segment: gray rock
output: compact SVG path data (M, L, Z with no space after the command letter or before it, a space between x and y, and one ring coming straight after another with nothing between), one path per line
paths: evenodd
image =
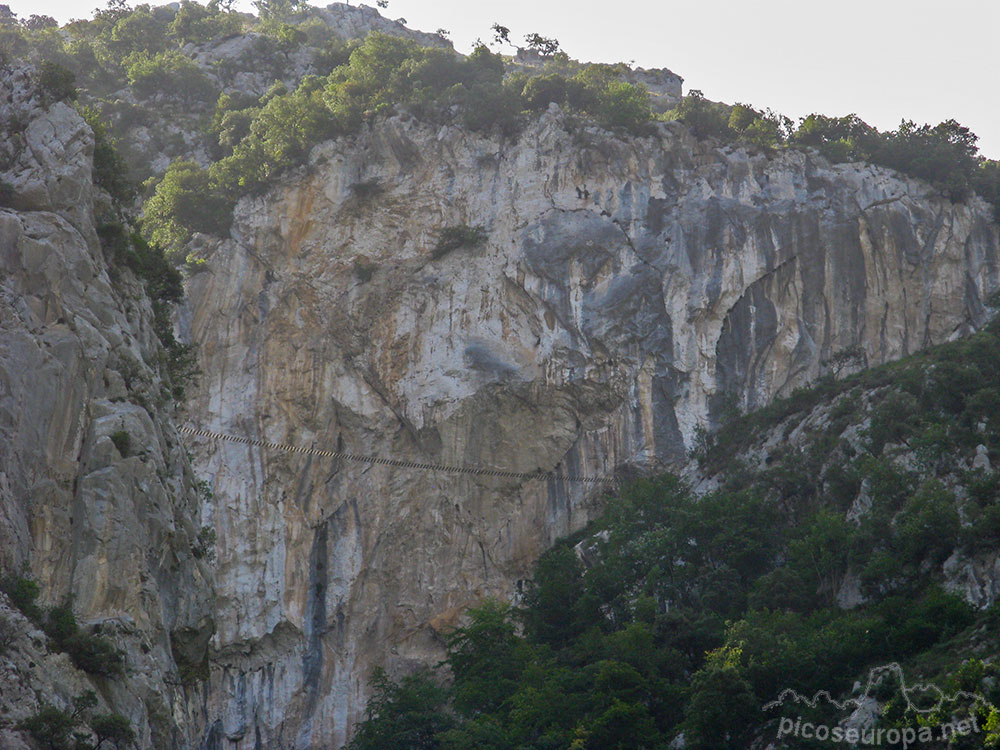
M860 526L862 519L866 517L870 514L872 507L870 480L866 478L862 481L858 495L852 503L846 514L846 520L852 522L856 525Z
M76 617L84 626L100 622L102 634L126 653L128 672L122 679L99 684L74 667L66 654L47 653L45 638L21 618L24 635L0 662L0 712L3 716L0 746L21 748L24 737L8 728L46 702L62 707L83 690L99 689L102 711L115 710L131 718L142 748L192 747L198 727L186 720L171 681L177 669L170 650L170 632L212 617L211 573L191 555L200 503L183 446L173 426L172 405L161 402L160 349L153 328L153 311L140 283L126 270L118 269L113 283L98 244L93 211L95 189L90 180L94 135L76 111L60 102L45 108L21 90L31 82L31 69L17 68L0 73L0 88L13 86L0 101L0 119L26 118L22 148L3 178L16 187L15 209L0 209L0 569L27 570L41 586L41 601L47 605L73 594ZM129 433L132 450L122 455L110 438L117 430ZM6 611L5 597L0 596L0 615Z
M654 469L682 465L698 424L713 424L727 398L750 410L819 376L834 353L860 347L872 366L976 328L987 320L980 300L997 285L998 236L985 204L930 197L925 185L881 168L830 164L814 154L788 151L771 156L695 142L680 127L664 124L650 137L627 139L570 120L555 107L529 126L516 144L399 118L313 150L310 173L293 174L268 194L239 202L230 239L200 251L209 269L188 280L184 327L199 348L203 377L187 408L205 427L266 440L446 464L598 474L633 465ZM193 444L199 474L214 477L220 601L212 652L242 656L216 662L207 691L210 716L244 716L267 745L285 725L299 727L303 747L343 743L368 698L366 676L376 664L397 670L442 656L437 634L484 594L513 598L538 556L559 536L584 526L601 509L601 495L573 483L470 478L324 460L199 440ZM488 242L431 259L442 227L484 225ZM376 201L359 207L349 186L374 179L385 189ZM358 285L352 261L362 255L378 268L367 283ZM841 592L845 607L859 602L856 585Z
M944 562L943 569L945 577L944 589L961 596L976 607L985 608L1000 600L1000 555L995 552L982 553L974 556L969 556L957 550Z
M982 470L987 472L991 471L991 465L988 453L988 449L985 445L979 444L976 448L976 455L973 460L972 465L972 470Z

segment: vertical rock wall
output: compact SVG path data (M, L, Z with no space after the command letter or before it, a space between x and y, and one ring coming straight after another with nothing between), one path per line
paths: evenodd
M311 164L265 196L241 201L229 241L200 240L208 269L190 279L182 329L199 346L203 378L189 405L190 420L200 426L260 439L440 463L598 474L626 466L666 467L683 458L697 427L731 404L750 409L822 375L834 356L852 354L858 366L876 364L973 330L985 319L981 299L997 285L997 228L983 203L950 204L921 183L873 166L828 164L814 155L790 151L772 155L709 147L667 123L653 137L621 139L551 109L514 143L501 143L448 127L435 129L398 118L313 151ZM600 508L600 495L568 483L469 477L350 463L203 440L195 446L197 470L209 478L215 498L202 509L219 533L216 622L205 716L216 717L208 735L227 747L327 747L342 742L365 705L367 676L379 664L398 672L440 658L442 632L483 595L513 596L536 558L556 537L582 527ZM435 258L435 244L442 228L482 225L489 240ZM363 182L382 191L352 189Z
M180 697L175 651L191 644L193 634L204 633L199 658L204 658L212 626L211 573L192 554L199 526L197 493L184 447L171 423L175 409L158 374L159 345L152 328L152 310L141 283L128 271L108 267L95 232L95 202L107 212L109 204L91 182L94 135L74 109L60 102L45 107L34 93L30 68L3 72L0 84L4 120L25 122L25 129L4 141L6 170L0 178L14 188L11 205L0 208L0 566L10 575L24 572L40 584L43 604L57 603L72 595L75 614L84 628L100 625L101 633L126 652L127 675L118 681L90 677L75 669L67 656L48 649L45 637L0 594L0 611L16 633L10 649L0 660L0 747L20 748L23 737L8 728L47 702L65 708L71 696L96 689L103 708L126 714L141 738L142 747L179 748L188 745L187 720L173 713ZM115 433L128 435L128 449L114 444Z

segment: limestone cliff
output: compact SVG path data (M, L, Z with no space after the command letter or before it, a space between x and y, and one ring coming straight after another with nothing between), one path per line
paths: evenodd
M191 272L175 323L177 335L198 347L201 378L182 406L167 397L151 304L139 279L108 262L95 229L115 207L91 180L94 135L71 106L43 103L17 68L0 85L6 115L23 124L23 149L3 146L0 176L15 196L0 212L0 564L15 571L25 564L50 604L72 593L80 621L100 626L127 655L129 672L121 682L95 680L76 670L0 594L0 609L17 623L14 648L0 659L0 746L22 747L11 726L45 701L61 704L88 687L134 723L143 748L324 748L340 746L365 707L368 675L379 664L396 674L440 658L443 632L485 594L516 598L538 555L558 537L583 527L601 507L602 493L579 483L454 475L332 460L224 442L182 438L176 426L194 426L256 439L443 464L600 475L678 466L699 430L733 407L752 408L826 373L832 360L863 368L972 331L984 322L983 297L998 286L998 228L980 199L953 204L923 183L874 166L829 163L809 151L753 152L694 139L681 123L658 123L647 137L622 136L553 107L506 141L396 116L312 149L308 165L285 175L266 193L239 201L229 238L197 235L189 249L205 263ZM172 157L207 159L195 112L133 126L123 141L142 173L161 172ZM251 34L186 51L225 88L260 94L274 77L255 69ZM439 44L364 10L331 5L329 21L346 37L378 28ZM661 104L679 96L680 79L667 71L642 71L637 78L659 87ZM286 55L290 82L313 69L305 51ZM442 231L452 227L471 241L448 252L437 250ZM203 525L217 532L214 565L198 546ZM122 450L112 438L122 431L136 451Z
M443 463L594 474L678 463L698 426L733 401L749 409L822 374L835 354L855 351L858 365L872 365L973 330L985 319L981 299L997 283L997 229L979 200L953 205L921 183L869 165L830 165L813 154L790 151L771 156L698 143L680 125L660 124L654 136L624 139L551 109L512 144L398 118L313 151L309 165L264 196L240 202L230 240L199 239L207 269L191 278L181 328L199 347L204 377L188 408L193 424L253 438ZM482 595L514 596L538 554L556 537L584 526L601 500L576 484L479 479L322 460L224 443L200 442L195 450L197 470L211 480L215 500L203 510L219 532L218 592L208 715L218 717L213 733L245 747L323 747L343 741L366 701L366 678L377 664L399 671L440 656L440 632ZM444 227L479 226L489 235L485 243L435 257L436 240Z
M6 116L24 122L23 140L1 177L15 189L11 207L0 207L0 566L10 573L26 570L41 586L43 603L56 603L71 594L78 619L86 626L96 626L126 653L127 675L121 681L90 677L73 667L68 657L46 647L46 638L0 594L0 613L12 625L13 641L0 659L0 747L21 749L23 736L9 728L47 702L64 708L72 696L96 689L103 705L129 717L144 747L187 747L188 740L175 713L178 679L175 654L188 649L194 661L204 658L212 618L211 571L192 556L199 522L194 480L183 444L173 427L170 400L162 398L158 343L152 327L152 309L141 283L127 270L110 271L95 230L95 208L108 211L109 201L91 182L94 134L75 110L61 102L44 107L31 85L32 69L18 68L4 74L0 86ZM133 449L119 449L111 436L123 432Z

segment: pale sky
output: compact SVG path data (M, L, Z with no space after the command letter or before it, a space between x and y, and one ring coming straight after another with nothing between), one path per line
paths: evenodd
M668 67L685 79L684 90L701 89L709 99L768 107L794 118L814 112L838 116L853 112L878 129L894 129L902 118L934 124L952 117L979 134L982 153L1000 160L1000 0L716 0L576 0L507 0L485 3L462 0L391 0L384 16L407 19L409 26L428 31L446 28L459 51L468 51L477 37L489 42L494 21L509 27L518 42L530 31L557 38L571 58L599 62L631 61L643 67ZM96 0L5 0L20 17L42 12L61 20L91 16ZM249 10L248 0L236 4Z

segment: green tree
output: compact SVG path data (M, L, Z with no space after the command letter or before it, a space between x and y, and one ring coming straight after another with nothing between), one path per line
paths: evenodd
M737 103L731 109L728 123L728 127L736 133L742 133L761 115L758 111L746 104Z
M151 55L145 52L136 53L128 58L127 78L130 85L137 96L156 101L164 99L178 101L190 106L194 104L214 102L218 94L216 86L193 60L176 50L168 50Z
M918 126L912 121L903 121L897 130L886 134L872 150L871 159L877 163L891 167L929 181L941 190L953 201L964 200L971 192L974 172L977 166L977 136L966 127L951 119L934 126L926 125Z
M517 637L511 606L492 600L487 600L480 606L468 611L470 622L446 636L447 662L454 676L453 701L457 710L473 714L480 711L496 712L514 691L526 660L523 642Z
M692 693L687 707L685 723L690 741L689 746L695 750L737 750L746 746L745 739L749 732L760 719L759 701L753 693L748 682L742 678L735 667L717 665L698 671L692 681Z
M111 41L110 46L119 59L138 53L156 54L166 50L166 24L163 19L153 12L148 5L141 5L130 13L121 17L113 26L110 36Z
M794 539L789 546L789 557L794 569L821 592L831 601L835 595L840 581L847 570L853 528L840 513L821 509L799 532L798 538Z
M128 201L133 196L135 187L128 175L128 166L118 149L116 141L111 134L99 111L90 105L80 109L81 115L93 131L95 142L92 173L94 183L106 191L115 199L121 202Z
M897 537L895 545L904 561L917 564L926 559L936 564L943 562L951 553L958 541L960 524L954 496L938 480L930 480L922 485L918 491L908 499L896 519Z
M37 605L37 599L41 593L37 582L26 576L5 575L0 580L0 588L10 599L12 604L31 620L37 624L41 624L43 617L42 609Z
M162 248L169 259L176 263L186 257L185 246L195 232L223 235L228 232L232 208L230 203L220 195L209 173L191 161L176 161L171 164L149 200L145 203L142 225L144 235L154 244Z
M78 97L75 83L75 74L64 66L46 59L40 66L38 76L38 85L48 103L69 100L74 100Z
M33 739L49 750L70 750L70 735L76 723L74 716L70 712L61 710L53 706L45 704L39 711L16 725L17 729L28 732Z
M537 33L531 33L524 36L529 49L544 57L554 56L559 50L560 46L557 39L545 37Z
M283 21L291 17L298 9L301 4L301 0L254 0L253 5L262 21L273 20Z
M587 750L652 750L661 746L662 739L647 708L639 703L627 703L615 698L611 705L586 726L586 740L584 746Z
M1000 161L980 159L978 166L972 178L972 183L975 190L980 196L992 204L994 211L994 219L1000 224Z
M373 693L366 707L365 721L361 725L352 740L347 746L347 750L382 750L386 748L395 748L399 750L432 750L440 746L437 736L451 728L453 721L443 710L447 693L426 673L418 673L404 677L399 683L390 680L382 668L376 668L371 680Z
M701 91L692 89L682 100L680 104L671 114L684 123L696 137L701 138L711 137L729 139L732 132L729 127L730 109L727 105L710 101L706 99Z
M575 552L568 546L560 545L544 555L539 561L532 584L527 595L526 624L533 637L542 642L557 643L566 642L582 632L588 623L580 618L579 602L584 592L582 576L583 571Z
M877 136L877 132L853 114L838 118L829 117L814 113L802 119L798 127L791 137L792 142L799 145L814 147L830 160L836 162L867 159L873 142Z
M89 726L95 737L96 741L95 750L100 750L106 744L118 750L123 750L136 740L136 734L129 720L120 714L112 713L95 715L89 722Z
M206 5L188 0L183 0L166 33L180 44L208 42L215 38L240 33L242 22L238 14L221 10L218 0L213 0Z
M536 111L546 110L550 103L565 104L567 97L567 81L561 74L531 76L527 79L521 94L524 105L529 109Z

